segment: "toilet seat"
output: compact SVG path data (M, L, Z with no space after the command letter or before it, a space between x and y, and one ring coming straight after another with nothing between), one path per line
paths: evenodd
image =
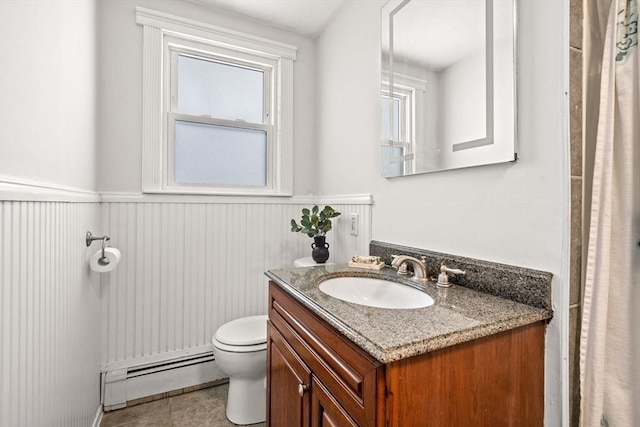
M265 350L267 338L266 326L268 316L263 315L240 318L229 322L221 326L216 332L212 340L213 345L221 350L226 351L240 353L252 352Z
M267 348L266 342L261 344L244 346L233 345L229 345L221 343L214 338L212 341L213 345L220 350L233 353L246 353L263 351Z

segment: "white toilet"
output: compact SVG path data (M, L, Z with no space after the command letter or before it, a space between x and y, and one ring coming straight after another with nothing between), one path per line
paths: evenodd
M266 367L267 315L261 315L235 319L219 327L212 340L214 357L217 365L223 372L229 376L229 386L226 413L228 419L234 424L254 424L266 421ZM318 264L310 257L295 259L294 267L303 267L334 264L330 262Z
M228 419L235 424L251 424L264 422L266 418L266 343L267 315L261 315L236 319L221 326L216 332L212 340L214 357L219 368L229 376L229 386L226 413Z

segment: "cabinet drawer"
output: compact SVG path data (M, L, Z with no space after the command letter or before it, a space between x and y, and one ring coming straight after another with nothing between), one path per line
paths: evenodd
M274 326L319 379L356 422L362 426L375 426L377 383L383 381L383 375L377 376L377 369L381 364L352 343L324 321L312 313L275 284L270 282L269 303L269 318Z

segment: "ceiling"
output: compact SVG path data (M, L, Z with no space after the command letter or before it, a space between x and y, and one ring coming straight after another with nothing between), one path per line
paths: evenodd
M442 69L474 52L482 52L485 48L485 3L477 0L415 0L405 5L394 17L394 50L396 57L405 59L435 71ZM330 20L344 3L355 0L187 0L194 3L226 11L232 14L250 17L283 29L314 38L322 32ZM494 2L495 39L498 40L513 31L511 20L509 2ZM382 48L384 52L389 47L383 39ZM389 3L400 3L400 0Z
M394 28L393 40L394 44L394 57L407 59L433 71L439 71L476 52L485 52L485 3L475 0L457 1L412 1L404 6L393 18Z
M326 24L345 0L189 0L207 6L215 6L233 13L252 17L284 29L315 38L322 32Z

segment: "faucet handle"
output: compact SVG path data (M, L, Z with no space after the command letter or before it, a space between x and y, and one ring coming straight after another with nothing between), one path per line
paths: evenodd
M440 269L441 273L439 274L438 279L437 286L442 287L450 287L451 285L448 279L448 273L455 274L464 275L467 273L464 271L459 269L455 269L449 268L443 263Z
M391 255L392 259L391 266L392 267L397 269L397 274L402 275L408 275L407 267L407 263L403 261L400 265L396 265L397 259L403 255L399 255L395 254L396 255Z

